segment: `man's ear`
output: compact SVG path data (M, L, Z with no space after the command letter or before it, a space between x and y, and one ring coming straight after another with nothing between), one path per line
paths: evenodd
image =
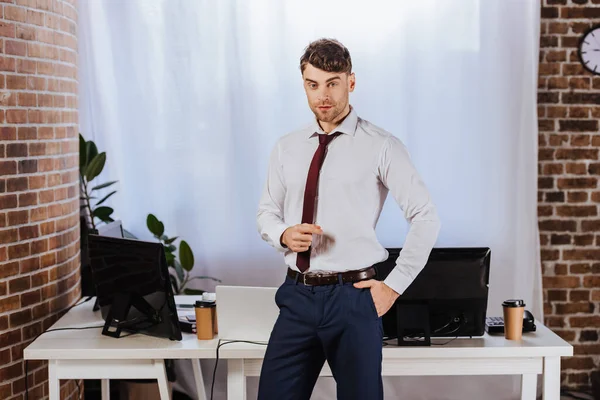
M349 87L349 91L352 92L354 90L356 82L355 75L356 74L352 73L348 76Z

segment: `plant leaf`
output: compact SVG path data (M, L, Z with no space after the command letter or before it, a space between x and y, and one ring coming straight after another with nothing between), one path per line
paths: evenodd
M183 268L187 271L191 271L194 265L194 256L192 251L190 247L186 241L182 240L179 247L179 258L181 262Z
M104 152L99 154L90 161L88 166L86 169L86 178L88 182L91 181L101 173L104 167L106 160L106 153Z
M203 290L193 289L187 288L185 289L184 290L184 294L189 295L200 295L206 292Z
M101 189L112 185L113 184L119 182L117 181L111 181L94 187L91 190L93 191Z
M94 142L91 140L86 142L86 167L88 166L92 159L98 155L98 151L96 146Z
M113 212L114 210L110 207L105 206L101 206L94 209L93 208L92 215L102 220L108 219Z
M175 257L172 253L168 252L165 252L166 259L168 267L169 266L174 267L174 263Z
M147 219L147 226L151 233L153 233L156 237L160 237L164 232L164 225L152 214L148 214Z
M172 243L179 237L172 237L174 238L170 238L165 240L165 244L167 244L167 245Z
M80 132L79 137L79 154L80 158L79 163L80 173L85 176L85 169L87 165L87 147L86 142Z
M111 196L117 192L115 191L112 192L106 196L101 200L97 203L96 202L96 206L100 205L101 204Z
M182 267L179 261L175 259L174 262L174 268L176 272L180 282L183 282L184 278L184 272Z
M177 281L175 277L171 274L169 274L170 279L174 294L179 294L179 289Z
M177 249L176 248L174 245L168 245L164 247L168 250L168 251L173 252Z

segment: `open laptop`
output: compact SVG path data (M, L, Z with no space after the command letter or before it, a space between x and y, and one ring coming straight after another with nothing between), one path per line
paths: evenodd
M272 329L279 314L279 310L274 299L277 288L233 286L217 285L216 289L218 334L219 338L225 340L243 340L261 342L268 342Z

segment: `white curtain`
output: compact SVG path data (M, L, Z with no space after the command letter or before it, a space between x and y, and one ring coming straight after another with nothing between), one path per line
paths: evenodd
M298 65L303 49L310 41L322 37L336 37L350 49L358 84L350 99L360 116L390 131L405 142L438 208L443 227L436 246L488 246L493 250L488 315L501 315L501 301L507 298L523 298L538 320L543 318L537 221L537 134L536 93L540 3L532 0L304 1L252 0L88 0L80 2L80 132L107 152L107 165L99 181L118 180L117 193L108 201L127 229L141 238L152 238L145 225L146 215L153 212L165 223L167 235L177 235L190 243L196 258L195 274L219 277L226 283L275 287L284 279L284 259L258 237L255 220L257 204L265 178L269 153L277 138L311 121L312 115L307 106ZM498 399L514 399L520 383L511 377L420 377L385 379L386 399L464 399L489 398L493 392ZM394 199L388 199L376 230L384 246L402 246L408 228ZM334 399L335 387L331 379L319 380L313 399ZM224 374L220 371L215 398L224 398ZM249 398L256 397L256 380L249 380ZM195 281L200 288L213 289L211 282ZM213 375L207 362L204 377Z

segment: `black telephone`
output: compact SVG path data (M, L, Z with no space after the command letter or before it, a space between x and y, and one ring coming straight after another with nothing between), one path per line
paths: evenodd
M504 321L503 317L486 317L486 324L485 328L488 334L504 334ZM536 331L536 327L534 318L530 311L525 310L523 320L523 332L532 332Z

